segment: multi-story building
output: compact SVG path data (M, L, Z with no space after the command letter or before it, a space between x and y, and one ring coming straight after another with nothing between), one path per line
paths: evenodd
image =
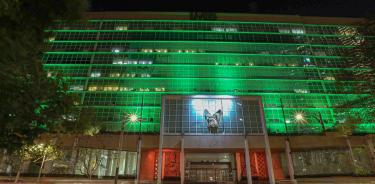
M158 181L176 180L191 182L230 182L244 181L251 178L255 181L262 180L272 182L297 176L350 175L362 169L360 174L371 174L371 159L374 150L370 136L353 136L349 139L354 155L350 153L344 138L331 135L337 125L344 122L348 110L361 112L367 109L360 106L347 106L350 102L366 95L356 93L353 89L354 81L343 81L338 86L336 77L340 72L362 70L345 66L346 52L355 46L352 36L360 19L239 14L159 13L89 13L86 21L72 23L58 22L48 29L52 34L48 42L48 51L43 55L44 67L50 76L60 73L67 79L70 92L79 95L78 107L89 110L96 121L104 125L103 134L81 141L82 148L105 149L101 156L103 160L95 174L102 176L114 176L117 160L117 150L119 143L122 150L119 163L120 176L130 176L143 181ZM365 120L357 126L355 133L363 135L375 133L373 120ZM125 136L119 135L122 130Z

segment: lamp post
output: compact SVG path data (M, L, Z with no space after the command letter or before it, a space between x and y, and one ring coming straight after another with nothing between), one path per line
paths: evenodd
M116 166L115 175L115 182L113 183L117 184L118 182L119 169L120 161L120 152L122 148L124 135L124 131L125 125L128 119L131 122L137 122L138 120L138 116L135 114L128 114L130 115L125 115L122 121L120 133L120 137L118 145L117 156Z
M288 170L290 179L293 183L295 181L294 172L293 163L291 155L290 142L289 135L286 122L284 107L282 99L280 98L281 107L282 111L284 124L286 137L285 140L285 152L287 160L288 166Z
M319 113L316 115L312 115L312 117L319 121L320 124L322 128L323 132L324 135L326 130L322 117L321 112L317 112ZM307 120L305 118L303 113L299 112L298 111L295 115L295 117L296 121L303 122L307 122Z

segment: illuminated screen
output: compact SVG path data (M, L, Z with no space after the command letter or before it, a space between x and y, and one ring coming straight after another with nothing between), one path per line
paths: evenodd
M218 95L213 96L197 95L193 96L171 95L167 95L164 99L164 110L163 114L164 126L164 133L167 134L243 134L261 134L262 132L261 120L260 98L256 97L242 97Z

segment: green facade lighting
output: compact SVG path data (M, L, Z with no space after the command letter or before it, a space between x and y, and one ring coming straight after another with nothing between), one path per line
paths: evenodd
M320 112L326 130L332 130L343 118L343 112L349 109L344 105L367 95L355 93L352 86L361 81L347 81L341 86L336 85L336 75L343 71L367 70L363 68L345 68L345 52L354 47L346 42L351 37L342 30L356 28L348 26L262 22L171 20L90 20L86 22L70 23L58 21L46 31L51 32L51 38L47 41L48 51L43 54L44 68L51 75L61 73L68 82L70 93L76 93L81 99L79 108L89 108L95 110L95 121L104 122L106 131L120 131L124 114L132 114L136 116L134 123L125 123L125 131L132 132L159 133L160 127L163 95L213 95L258 96L262 98L267 128L270 134L286 134L280 101L281 97L284 103L285 117L290 134L317 134L322 133L321 123L312 116ZM366 120L356 128L358 133L374 133L374 122ZM295 123L295 112L303 112L304 123ZM354 106L355 111L366 111L366 107Z

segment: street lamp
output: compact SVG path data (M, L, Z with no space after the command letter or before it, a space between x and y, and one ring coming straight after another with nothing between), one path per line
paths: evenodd
M299 112L295 112L294 117L294 119L296 123L300 123L302 124L307 123L307 121L305 117L305 113L302 111L297 111Z
M285 117L285 114L283 102L281 98L280 97L280 102L282 111L283 119L285 130L286 137L285 138L285 152L287 160L288 165L288 169L289 175L291 181L294 182L295 178L294 176L294 172L293 163L291 155L290 143L288 131L287 127L287 123L289 123L290 123L290 120L287 121ZM297 117L300 118L300 116Z
M302 112L296 112L294 115L295 121L298 122L302 123L306 123L307 121L305 117L305 114ZM311 114L311 118L312 117L319 121L320 124L322 128L324 134L325 132L325 126L322 118L321 111L320 113L319 111L317 115Z
M117 154L117 158L115 174L115 182L113 183L117 184L118 180L119 171L120 159L120 152L123 144L124 130L126 122L128 121L132 123L134 123L138 121L138 115L136 114L125 114L125 115L123 119L121 124L120 137L118 147Z

